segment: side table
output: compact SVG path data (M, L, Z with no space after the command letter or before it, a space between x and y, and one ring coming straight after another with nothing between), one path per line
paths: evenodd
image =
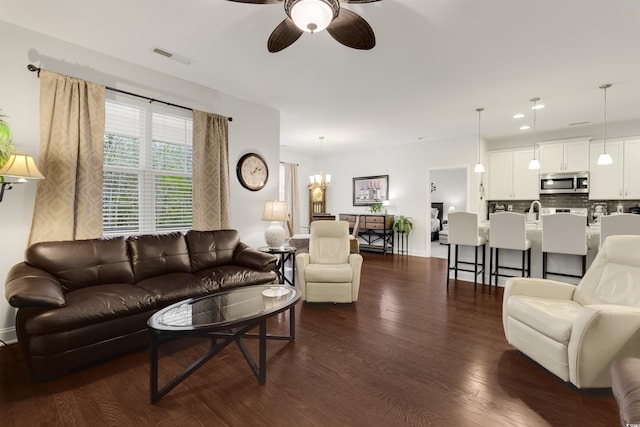
M296 247L284 246L273 248L266 246L258 248L258 250L272 254L279 255L279 259L276 265L275 271L279 279L279 283L288 284L295 287L295 257ZM287 261L291 261L292 269L292 279L290 280L286 277L285 268Z

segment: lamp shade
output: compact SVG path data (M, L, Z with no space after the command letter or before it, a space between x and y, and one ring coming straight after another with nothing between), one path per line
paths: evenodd
M474 170L474 172L477 173L481 173L485 172L485 169L483 164L479 162L475 165Z
M613 163L613 161L612 157L608 152L607 154L606 152L599 155L597 162L598 165L609 165Z
M262 221L284 221L288 220L288 214L286 206L286 202L282 201L265 201L265 204L262 216Z
M333 19L333 11L327 2L320 0L301 0L296 2L291 9L291 17L296 26L301 30L307 32L316 32L324 30L329 25Z
M18 178L41 179L45 178L38 169L32 157L24 154L12 154L4 166L4 167L0 169L0 175L5 176Z

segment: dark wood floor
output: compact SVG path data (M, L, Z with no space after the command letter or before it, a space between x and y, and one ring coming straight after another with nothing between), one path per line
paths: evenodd
M149 404L147 350L141 350L45 383L29 384L18 347L0 348L0 424L4 426L74 425L297 426L618 426L617 408L609 390L581 391L559 380L506 343L501 329L501 290L481 288L475 293L469 282L452 283L447 293L444 281L445 259L404 257L366 253L359 301L353 305L301 304L297 306L297 342L269 341L267 383L259 386L237 348L231 345L155 405ZM195 358L205 344L178 341L166 344L161 362L161 381ZM281 315L270 324L271 331L286 332L286 315ZM248 347L256 349L253 340Z

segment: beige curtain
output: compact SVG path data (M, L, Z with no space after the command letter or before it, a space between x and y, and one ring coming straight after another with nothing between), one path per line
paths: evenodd
M299 214L300 210L299 205L298 178L297 164L293 163L284 163L285 179L285 200L287 204L287 208L290 215L290 218L293 234L299 233L300 223Z
M193 230L212 230L229 228L230 224L229 165L228 160L228 119L220 115L193 110Z
M38 183L29 244L44 241L85 239L102 237L102 205L103 149L105 121L105 87L75 78L47 71L40 70L40 140L39 165L45 179Z

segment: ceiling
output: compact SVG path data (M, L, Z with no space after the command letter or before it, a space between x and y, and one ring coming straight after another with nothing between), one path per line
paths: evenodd
M326 33L304 34L295 44L277 54L267 53L266 43L269 35L285 16L282 4L257 5L218 0L56 0L54 8L49 0L2 0L2 20L194 82L240 98L276 108L281 112L281 144L292 151L317 152L319 135L325 136L324 152L336 152L411 143L425 143L478 134L477 106L486 108L482 116L482 136L490 141L533 139L532 132L518 130L523 123L532 123L530 98L539 97L546 108L537 112L537 129L539 138L595 136L600 138L603 119L603 91L597 88L604 83L614 83L607 93L609 129L615 134L616 123L633 125L640 136L640 3L636 0L389 0L366 4L341 4L365 18L376 32L377 46L371 51L358 51L340 45ZM169 59L152 52L156 46L188 59L189 65ZM528 115L518 121L511 117L518 112ZM66 59L81 62L81 58Z

